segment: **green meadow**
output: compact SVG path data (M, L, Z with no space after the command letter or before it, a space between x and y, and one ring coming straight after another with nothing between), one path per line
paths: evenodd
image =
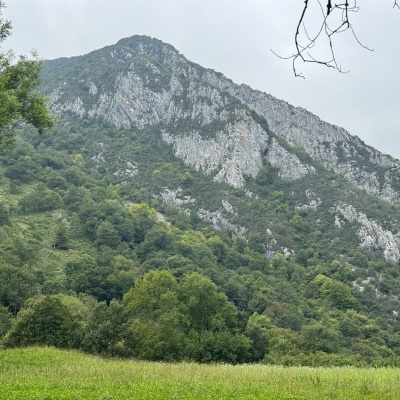
M28 400L41 399L95 399L99 400L142 399L211 399L325 399L400 399L400 370L392 368L362 369L348 367L334 368L283 367L263 365L204 365L189 363L170 364L123 360L111 360L85 355L79 352L58 350L51 348L30 348L22 349L4 350L0 352L0 399L24 399Z

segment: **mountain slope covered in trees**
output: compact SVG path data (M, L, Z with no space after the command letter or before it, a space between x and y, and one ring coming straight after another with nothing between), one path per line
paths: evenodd
M22 129L11 153L0 161L0 333L3 347L46 344L108 355L131 356L145 359L244 362L257 361L306 364L397 364L399 352L399 294L400 222L398 161L371 148L340 128L328 125L308 112L247 87L236 85L222 75L189 62L171 46L147 37L132 37L84 56L45 62L42 91L51 96L50 107L58 117L57 127L42 137L27 128Z

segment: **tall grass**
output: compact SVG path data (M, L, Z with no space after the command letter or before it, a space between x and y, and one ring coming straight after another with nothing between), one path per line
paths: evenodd
M372 399L400 399L400 370L389 368L376 369L336 368L323 368L285 367L254 365L202 365L186 363L178 364L171 364L116 360L107 360L70 351L62 351L49 348L32 348L0 351L0 399L32 399L95 399L99 400L148 399L154 400L161 399L275 399L313 399L341 399L345 400Z

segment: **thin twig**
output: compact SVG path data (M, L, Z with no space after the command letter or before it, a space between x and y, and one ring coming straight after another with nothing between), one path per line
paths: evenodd
M310 0L304 0L304 4L296 29L294 38L295 46L295 51L292 55L285 57L279 55L271 49L276 56L282 59L292 59L294 76L304 78L303 74L297 70L297 62L299 58L304 63L313 63L323 65L327 67L335 69L342 73L349 72L343 70L341 65L338 64L335 53L334 39L338 34L350 31L355 40L362 48L372 51L374 50L362 43L359 39L354 29L350 19L351 13L355 13L359 11L359 7L356 0L342 0L342 3L336 4L332 4L332 0L326 0L326 6L322 5L321 0L314 0L318 3L321 13L321 23L320 27L315 35L310 35L304 18L309 14ZM329 61L321 60L314 56L311 52L321 37L326 36L331 56ZM394 0L393 8L400 8L399 0ZM340 22L335 24L333 18L340 15L341 12L341 18ZM328 17L330 23L328 25Z

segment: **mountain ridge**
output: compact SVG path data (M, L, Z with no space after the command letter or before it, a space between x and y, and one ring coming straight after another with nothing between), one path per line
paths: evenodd
M132 122L140 127L150 124L165 122L165 115L168 120L168 103L172 101L174 96L180 94L182 90L178 75L182 75L192 80L199 81L227 93L265 118L272 130L291 145L303 147L307 153L327 167L344 176L359 187L388 200L399 202L399 174L400 163L390 156L383 154L362 142L357 136L352 136L344 129L327 123L301 107L297 108L282 100L278 100L272 96L253 89L246 85L237 85L221 74L209 69L205 69L194 63L190 62L173 47L158 40L140 36L136 36L129 38L121 39L117 44L92 52L88 56L92 55L99 51L103 53L107 51L114 57L114 51L134 50L139 54L147 54L173 69L169 73L171 81L169 91L171 95L163 101L161 94L152 98L153 104L158 104L158 108L150 111L134 102L129 109L125 106L133 101L131 94L135 95L135 90L140 90L147 86L136 88L128 85L134 78L134 73L121 73L116 76L115 85L119 89L117 97L113 97L112 92L103 92L99 97L97 107L85 108L79 96L72 102L56 106L59 94L53 90L51 105L55 112L60 112L60 107L64 110L71 110L81 116L87 111L90 117L103 116L117 126L129 127ZM154 121L148 118L141 120L131 111L136 107L139 112L153 112ZM210 110L204 108L197 111L210 118ZM88 92L97 91L93 83L88 82ZM381 168L380 175L372 171L376 167ZM128 51L125 56L129 58L133 55ZM189 89L198 91L200 87L193 87ZM211 88L208 95L213 96Z

